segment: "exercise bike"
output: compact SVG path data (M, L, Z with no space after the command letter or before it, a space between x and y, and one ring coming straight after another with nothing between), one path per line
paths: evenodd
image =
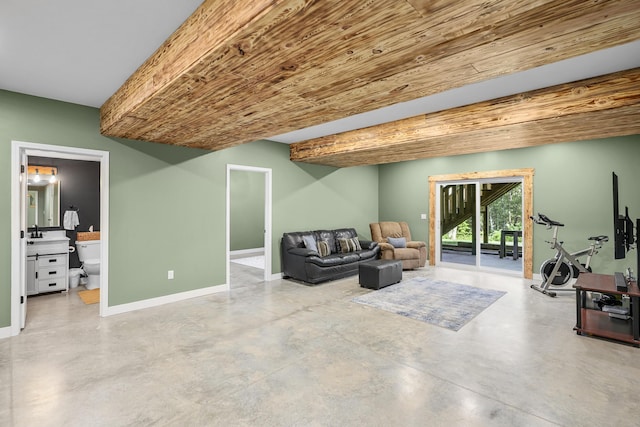
M556 288L553 292L549 290L550 285L561 286L565 284L572 278L577 278L580 273L591 272L590 263L593 255L597 254L603 243L608 241L608 236L600 235L587 238L592 242L587 248L574 252L570 253L562 247L563 242L558 242L557 237L559 228L565 225L550 219L545 215L538 213L537 217L530 217L536 224L545 225L547 229L553 228L553 235L551 241L547 241L556 252L555 256L547 260L541 265L540 273L544 281L539 285L532 284L531 288L549 296L555 297L557 291L575 291L567 288L561 289ZM586 261L583 265L577 258L586 255Z

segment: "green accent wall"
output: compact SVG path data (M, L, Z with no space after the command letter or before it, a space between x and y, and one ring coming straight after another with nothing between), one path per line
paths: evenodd
M230 251L244 250L248 249L263 248L264 244L265 185L265 173L261 172L238 170L230 170Z
M11 198L10 157L12 140L102 150L110 152L109 307L225 283L226 167L228 163L273 169L273 211L272 272L280 272L279 242L283 232L290 231L352 226L366 237L369 223L378 218L378 166L339 169L290 162L288 146L270 141L259 141L216 152L106 137L99 134L99 109L92 108L4 91L0 91L0 173L4 175L0 182L0 237L5 249L0 252L0 328L9 326L11 289L10 202ZM175 270L175 280L167 280L167 270Z
M420 213L429 213L429 176L467 172L525 168L534 168L533 193L534 213L542 212L551 218L566 224L559 232L559 239L565 242L564 246L573 251L588 247L588 236L601 234L608 235L611 239L591 261L594 272L611 273L624 270L628 266L636 267L636 251L629 252L625 260L613 260L612 170L619 175L621 206L629 205L632 219L640 216L640 189L637 185L640 180L640 135L564 143L486 153L419 160L379 166L379 180L380 220L406 220L409 224L414 238L428 241L429 220L420 220ZM542 226L534 225L534 240L533 273L538 273L540 264L554 253L545 241L550 239L551 233Z

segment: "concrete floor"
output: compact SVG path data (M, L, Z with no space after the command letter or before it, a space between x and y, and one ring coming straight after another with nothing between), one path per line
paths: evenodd
M575 310L573 293L565 293L554 299L530 290L525 279L441 268L405 273L405 278L418 275L506 291L505 295L457 332L351 302L352 297L370 291L360 288L355 277L311 287L287 281L260 282L260 270L234 267L230 292L100 319L97 305L83 305L75 292L29 298L28 326L19 336L0 340L0 426L321 426L636 426L640 424L640 349L574 334Z

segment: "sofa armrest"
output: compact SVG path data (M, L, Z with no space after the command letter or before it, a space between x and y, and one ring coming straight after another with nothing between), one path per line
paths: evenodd
M389 250L393 251L394 250L394 246L389 243L385 242L379 242L378 245L380 247L381 251Z
M421 241L410 241L406 243L407 248L414 248L418 249L422 247L426 247L426 243Z
M299 247L295 247L293 248L289 248L287 251L289 254L299 256L305 257L312 256L319 256L318 252L312 250L307 248Z
M282 254L281 263L283 278L293 278L299 280L305 281L309 280L305 266L308 260L318 257L318 252L302 247L292 247L286 248L282 247Z
M378 243L374 241L366 240L359 240L362 249L367 249L371 250L378 246Z

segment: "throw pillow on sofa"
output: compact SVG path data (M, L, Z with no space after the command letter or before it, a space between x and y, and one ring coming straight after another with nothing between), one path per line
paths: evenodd
M359 240L356 236L355 238L342 239L338 239L340 247L342 253L346 253L358 251L362 250Z
M324 257L330 255L331 251L328 243L326 240L322 240L317 242L318 252L321 257Z
M313 236L309 235L304 235L302 237L305 247L308 249L318 252L318 250L316 242Z
M406 248L406 238L404 237L397 238L391 237L387 237L387 242L393 246L395 248Z

